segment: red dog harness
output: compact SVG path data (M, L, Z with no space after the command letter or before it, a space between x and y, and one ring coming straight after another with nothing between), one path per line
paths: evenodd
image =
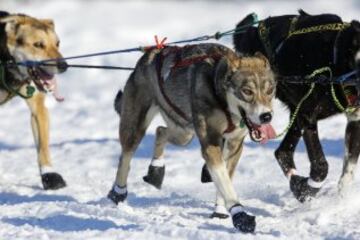
M178 68L188 67L190 65L204 61L207 59L211 59L217 62L222 56L218 54L208 55L201 55L188 58L184 59L181 59L180 54L180 47L174 47L170 48L167 54L176 52L175 63L171 68L171 72ZM161 73L162 68L164 59L167 56L161 51L158 56L156 61L156 69L158 77L158 82L161 93L166 101L176 113L189 123L190 121L189 117L178 107L174 104L166 94L164 88L164 79ZM228 126L224 133L229 133L235 130L236 127L231 118L231 115L226 106L223 110L225 114L228 124ZM189 48L194 46L186 46L182 48ZM162 50L165 47L161 47ZM158 48L157 46L153 48ZM146 50L151 50L150 48Z

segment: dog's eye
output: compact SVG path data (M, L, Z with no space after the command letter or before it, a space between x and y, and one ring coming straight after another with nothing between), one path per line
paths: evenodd
M59 47L60 45L60 41L57 41L56 46Z
M267 90L266 94L271 95L273 94L274 90L274 88L271 88Z
M253 95L253 92L249 89L242 89L242 93L249 96Z
M45 47L44 43L40 41L39 42L35 42L33 45L35 48L44 49Z

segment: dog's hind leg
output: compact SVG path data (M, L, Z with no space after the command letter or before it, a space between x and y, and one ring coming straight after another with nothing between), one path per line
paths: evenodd
M149 165L147 176L144 177L144 181L154 186L159 189L161 188L165 173L165 162L163 156L164 149L168 141L173 144L183 146L188 144L192 139L195 134L191 131L177 127L179 129L175 130L174 122L172 123L165 117L164 117L169 126L170 127L161 127L163 126L158 127L156 133L156 137L153 157L150 166Z
M317 123L308 123L304 128L303 136L311 165L310 174L309 178L296 175L292 175L290 181L290 186L291 190L297 199L301 202L303 202L310 198L315 196L318 192L322 186L327 176L328 172L328 164L324 155L320 141L318 135Z
M148 172L146 176L143 177L143 180L151 185L155 186L157 189L161 189L161 188L165 173L165 161L163 157L164 147L165 149L166 144L168 141L168 128L161 126L157 128L156 133L154 148L153 155L151 162L148 168Z
M46 95L42 93L36 93L32 98L27 99L27 103L31 111L31 124L38 155L38 162L43 186L45 190L50 189L57 189L67 186L62 176L55 172L51 167L51 160L49 148L49 114L44 102Z
M127 180L130 167L130 162L137 147L145 134L147 128L153 118L157 112L157 107L152 102L152 97L149 93L147 87L140 87L135 84L133 80L133 76L131 76L125 88L122 99L121 119L120 123L119 134L120 141L122 148L122 153L120 157L115 182L111 190L108 195L108 198L112 200L116 204L121 201L124 201L127 196Z
M341 177L339 181L339 191L343 193L351 183L353 181L354 173L358 160L360 152L360 110L357 110L356 112L348 116L348 121L346 129L345 142L345 154L344 158L343 169Z

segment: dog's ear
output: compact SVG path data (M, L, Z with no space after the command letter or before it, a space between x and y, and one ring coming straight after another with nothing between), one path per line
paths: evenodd
M228 74L229 70L228 60L224 57L223 56L218 62L216 66L215 73L215 81L216 83L221 82L225 79L227 74Z
M270 64L269 60L260 52L257 52L253 55L256 57L260 59L264 62L264 65L266 69L270 70L271 67Z
M360 22L356 20L352 20L351 23L351 27L353 28L358 32L360 32Z
M41 19L40 21L49 27L53 29L54 29L54 24L53 20L49 19Z
M0 23L2 23L6 24L6 28L12 32L16 31L17 26L18 28L19 21L18 17L5 17L5 18L0 20Z

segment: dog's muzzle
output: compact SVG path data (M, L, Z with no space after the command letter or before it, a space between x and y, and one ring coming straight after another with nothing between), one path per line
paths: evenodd
M241 114L243 120L249 131L250 138L255 142L265 143L270 139L276 138L276 134L275 131L271 125L269 124L272 118L272 114L270 112L264 113L260 115L261 125L258 125L252 122L251 121L246 115L245 111L244 110L240 108L239 110Z
M272 115L271 112L265 112L267 113L262 113L259 117L261 124L263 124L270 123L272 119Z
M64 72L68 69L68 65L66 61L58 61L57 64L57 66L59 73L63 73Z
M38 90L47 93L52 92L56 100L60 102L64 100L64 99L59 93L57 85L57 81L55 77L55 73L51 72L49 71L49 67L52 68L57 68L57 72L56 73L60 73L65 72L68 66L66 62L62 61L62 62L57 63L54 65L51 64L43 66L39 65L28 67L28 73L32 81L35 85Z

